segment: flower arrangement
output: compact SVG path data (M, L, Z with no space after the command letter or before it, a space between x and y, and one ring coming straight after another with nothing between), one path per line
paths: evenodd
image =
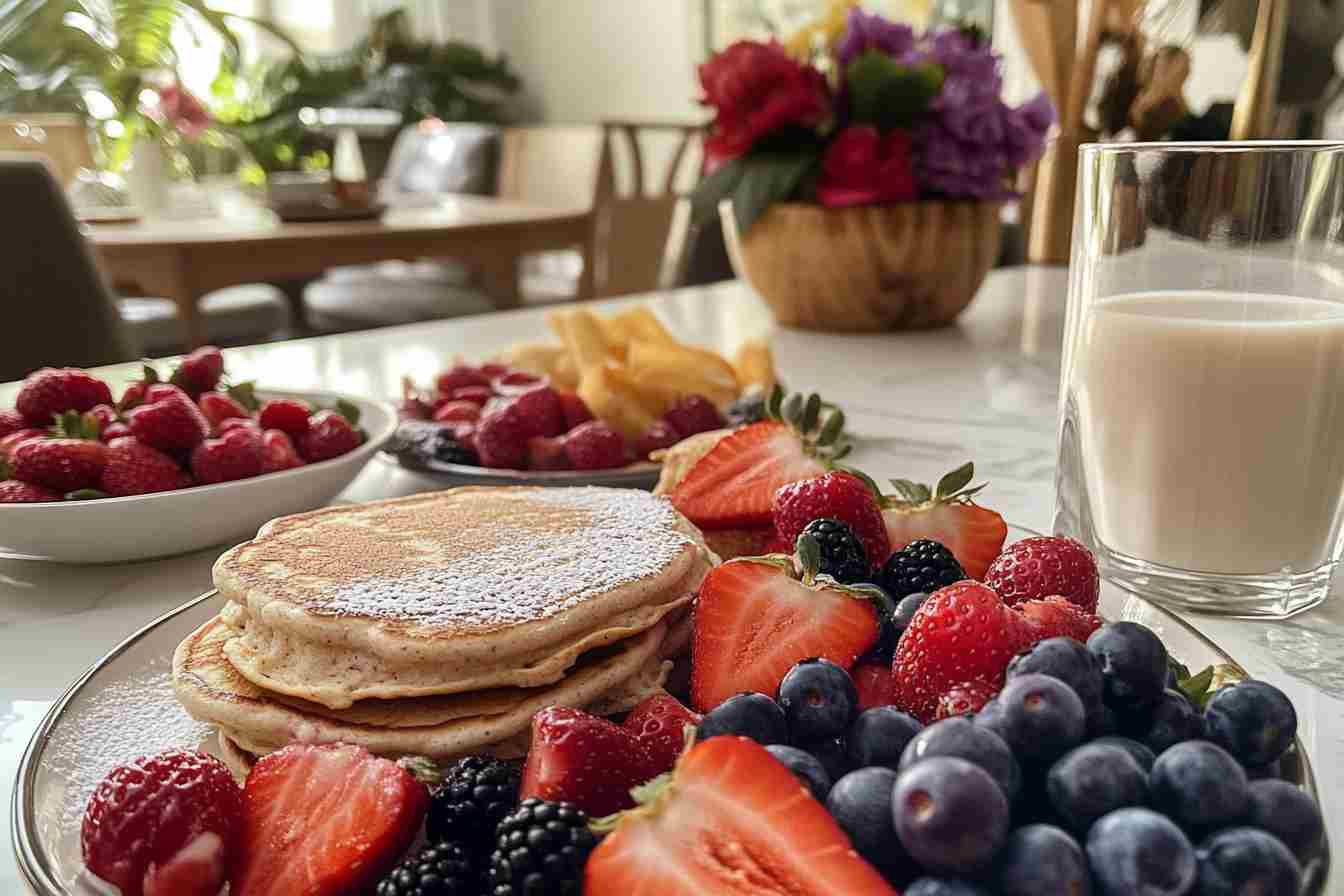
M738 226L744 233L771 203L792 199L836 207L908 202L921 199L990 200L1012 196L1011 179L1017 169L1039 157L1055 113L1045 93L1014 109L1002 101L1001 60L978 30L949 28L923 33L857 7L851 9L840 37L800 60L777 42L738 41L713 57L698 69L706 103L716 114L705 148L708 174L695 192L696 216L709 217L722 199L732 198Z

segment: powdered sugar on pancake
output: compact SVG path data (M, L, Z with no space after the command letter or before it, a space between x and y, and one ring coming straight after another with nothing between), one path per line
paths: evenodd
M518 525L504 519L495 522L489 548L394 577L376 576L344 583L303 602L307 610L321 615L393 620L431 626L460 626L490 629L541 620L561 614L590 598L662 573L694 542L682 529L681 519L671 505L641 492L591 488L530 491L520 503ZM528 519L528 505L574 512L584 524L547 531Z

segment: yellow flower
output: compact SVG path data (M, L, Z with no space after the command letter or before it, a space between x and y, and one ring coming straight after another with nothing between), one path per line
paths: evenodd
M850 10L860 5L860 0L829 0L826 9L816 20L800 28L787 38L784 43L786 49L790 54L800 58L810 58L819 45L830 48L838 41L845 31Z

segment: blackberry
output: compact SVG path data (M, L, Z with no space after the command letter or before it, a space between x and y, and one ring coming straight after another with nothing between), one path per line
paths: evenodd
M475 896L480 892L481 876L475 868L467 851L457 844L439 843L428 847L403 861L379 882L376 889L376 896Z
M913 542L891 555L882 568L881 583L896 601L916 592L932 593L940 588L967 578L965 571L950 550L936 541L921 539Z
M445 428L440 430L429 443L429 448L433 457L441 462L470 465L479 465L479 458L475 451L457 441L453 436L452 432Z
M741 398L731 404L726 411L725 416L729 425L738 426L762 421L767 419L766 400L764 395L755 395Z
M819 518L807 524L802 534L814 537L821 548L821 560L818 573L829 575L839 582L849 584L861 581L868 577L869 566L864 546L847 524L833 518Z
M446 774L442 783L433 792L427 818L427 836L431 842L452 842L462 844L474 853L487 854L492 847L495 827L517 804L521 774L517 764L486 756L468 756L458 761Z
M569 802L556 803L530 798L500 822L497 831L497 846L491 858L488 893L492 896L580 896L585 862L597 842L589 828L587 814Z

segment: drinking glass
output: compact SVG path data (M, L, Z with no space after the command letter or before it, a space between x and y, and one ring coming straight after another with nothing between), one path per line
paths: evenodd
M1063 356L1055 528L1093 549L1104 576L1141 596L1168 605L1238 616L1285 617L1323 601L1341 551L1344 502L1344 144L1312 142L1087 145L1081 149Z

